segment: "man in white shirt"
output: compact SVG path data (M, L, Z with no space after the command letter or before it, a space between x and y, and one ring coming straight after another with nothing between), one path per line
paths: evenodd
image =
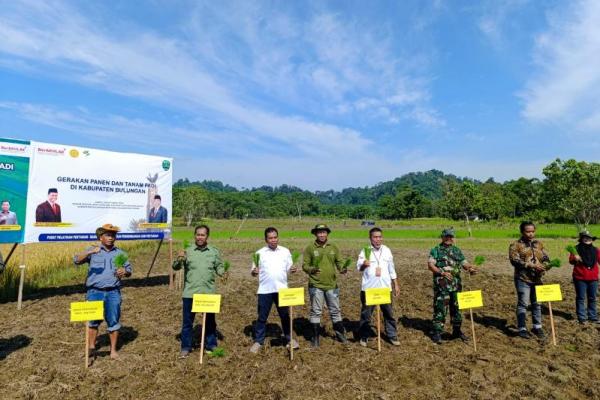
M293 265L291 253L287 248L278 245L279 242L277 229L273 227L267 227L264 234L267 245L255 252L258 257L258 266L254 261L250 272L254 276L258 276L259 281L259 285L257 293L258 301L258 317L255 325L254 338L254 343L250 349L250 353L257 353L263 346L266 334L266 323L274 302L280 317L285 338L287 345L290 345L290 324L289 307L279 307L278 292L281 289L287 288L287 275L288 271L294 273L297 269ZM295 349L299 348L298 343L293 339L291 344Z
M360 345L366 348L368 339L371 334L370 322L375 306L366 306L365 290L373 288L389 288L391 292L393 286L394 297L398 297L400 292L391 251L388 247L382 244L383 240L382 230L376 226L369 231L371 255L369 259L366 259L364 249L360 252L357 264L357 270L362 273L361 297L361 315L359 329ZM397 338L396 323L393 313L393 308L391 303L389 304L384 304L380 306L384 317L386 334L390 342L395 346L401 345Z

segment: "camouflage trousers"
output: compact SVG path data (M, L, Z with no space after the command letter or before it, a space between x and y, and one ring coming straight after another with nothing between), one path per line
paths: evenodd
M453 327L460 327L462 323L462 315L459 309L458 304L457 295L458 291L454 291L440 290L436 288L434 289L433 312L433 329L437 332L442 332L448 310L449 309L451 321Z

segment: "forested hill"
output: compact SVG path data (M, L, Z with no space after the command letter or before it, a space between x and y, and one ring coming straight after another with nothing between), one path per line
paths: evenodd
M223 218L260 218L316 215L349 218L373 218L398 219L440 216L458 219L476 215L482 219L529 218L538 221L573 221L581 225L600 221L600 163L557 159L542 169L543 180L524 177L501 183L496 182L492 179L482 182L467 178L461 178L436 170L409 173L391 181L383 182L370 187L312 192L288 185L274 187L266 186L241 190L218 181L191 182L186 179L176 182L173 189L173 210L175 215L183 218L187 224L204 217Z
M183 188L191 186L198 186L210 192L263 192L277 194L301 193L314 195L322 204L337 205L360 205L375 206L382 196L387 195L395 196L401 189L412 188L428 200L438 200L442 198L445 188L449 182L461 182L465 180L477 182L467 178L460 178L435 169L425 172L411 172L393 180L379 183L371 187L346 188L340 191L331 190L311 192L294 186L284 185L275 187L267 186L241 190L219 181L206 180L191 182L187 179L180 179L174 184L174 188Z

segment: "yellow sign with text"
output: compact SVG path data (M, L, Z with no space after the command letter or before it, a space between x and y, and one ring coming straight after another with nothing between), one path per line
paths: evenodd
M280 289L278 293L279 293L279 307L290 306L295 306L304 305L304 287L299 287L301 288L296 288Z
M391 290L388 288L374 288L365 290L366 300L366 305L372 305L391 304Z
M536 286L536 297L538 302L543 302L562 301L562 295L559 284L551 284L549 285L544 285Z
M70 304L70 322L80 322L100 320L104 319L104 301L86 301L84 302L74 302Z
M469 309L474 308L483 307L482 290L477 290L475 291L471 291L461 292L457 293L457 298L459 306L459 309Z
M193 294L192 312L197 313L220 313L221 298L221 294Z

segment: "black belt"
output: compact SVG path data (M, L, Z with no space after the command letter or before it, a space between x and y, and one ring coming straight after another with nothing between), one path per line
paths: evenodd
M87 287L86 290L93 289L101 291L111 291L116 289L120 289L120 287L107 287L103 288L91 287Z

